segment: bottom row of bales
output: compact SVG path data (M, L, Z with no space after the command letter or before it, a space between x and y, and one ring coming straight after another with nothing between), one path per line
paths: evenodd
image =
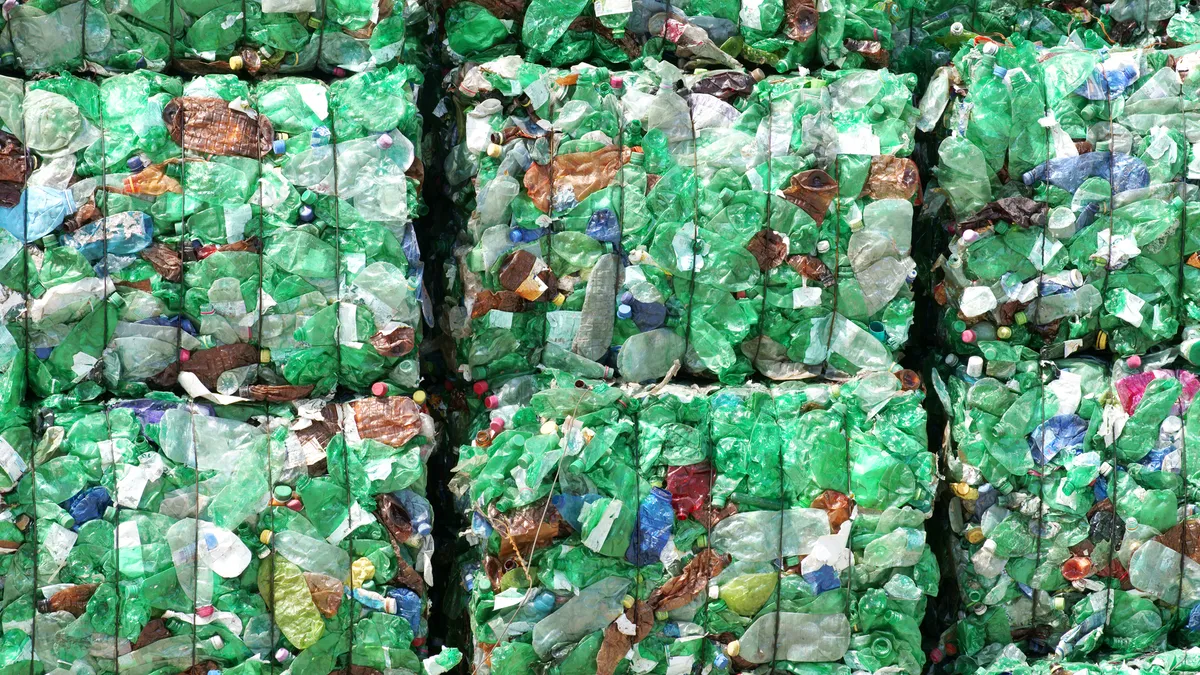
M928 597L937 593L940 572L925 536L937 482L934 455L928 451L920 380L913 372L877 373L838 384L797 382L768 387L614 386L549 371L480 386L471 444L461 448L451 488L470 524L461 576L473 638L472 672L505 675L524 673L633 673L753 672L771 663L777 672L813 672L807 663L863 671L919 672L925 662L920 631Z
M224 405L160 395L153 398L81 402L60 397L45 400L38 409L17 408L4 416L0 440L0 485L5 509L0 514L0 570L4 575L0 672L173 673L256 675L287 670L297 675L326 675L331 672L421 672L426 650L426 594L432 580L432 512L426 497L426 462L437 436L432 417L411 398L401 396Z

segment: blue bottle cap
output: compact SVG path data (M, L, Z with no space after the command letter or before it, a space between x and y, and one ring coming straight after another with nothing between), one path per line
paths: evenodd
M623 319L629 319L632 315L632 309L629 305L625 304L620 304L617 310L617 314L618 318Z
M417 528L418 533L424 536L429 535L432 531L432 527L430 523L426 522L421 522Z
M127 168L132 172L140 172L145 166L140 156L135 156L127 159Z
M621 294L620 301L627 305L631 305L634 298L633 294L629 291L626 291Z
M720 670L726 669L730 665L730 660L728 656L723 653L720 653L716 655L713 663L714 667Z
M277 155L281 155L285 154L286 150L286 144L284 140L280 139L276 139L273 143L273 152Z
M517 228L510 231L509 236L510 241L514 243L520 243L523 241L524 237L523 233L521 229Z
M300 207L299 214L300 221L307 223L315 220L315 212L311 206L305 204Z

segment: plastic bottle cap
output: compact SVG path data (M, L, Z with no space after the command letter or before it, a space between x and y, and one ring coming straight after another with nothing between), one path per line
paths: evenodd
M978 356L973 356L969 358L967 366L967 374L971 377L977 378L982 376L984 367L984 360Z
M273 141L272 147L274 154L279 155L284 155L286 152L286 142L281 139L277 139Z
M306 204L300 207L299 216L300 221L305 223L312 222L315 218L315 210L310 206Z
M1027 316L1022 310L1014 315L1014 319L1017 325L1025 325L1027 322Z
M412 400L419 405L423 405L427 399L427 393L423 390L416 390L412 395Z
M562 307L565 302L565 294L560 293L555 296L552 302L556 307Z
M737 657L740 653L740 641L734 640L726 645L725 652L731 657Z
M273 535L271 530L264 529L260 532L259 539L260 543L265 546L269 545Z
M269 363L271 359L271 354L270 349L264 348L260 350L260 363Z
M997 337L1002 340L1007 340L1011 338L1012 332L1011 328L1007 326L1002 326L997 329Z
M1141 367L1142 363L1141 357L1137 355L1133 355L1126 360L1126 364L1129 368L1133 369L1137 369Z
M472 387L473 390L476 395L481 396L487 392L489 388L489 386L486 380L480 380L482 381L475 382Z
M669 612L661 610L657 610L654 614L656 620L661 621L666 621L669 617Z
M190 352L185 349L181 349L179 355L179 360L182 362L187 362L190 358Z
M950 32L951 34L957 36L962 35L964 31L964 25L960 22L956 22L951 25Z
M139 172L146 166L140 156L135 156L127 159L127 168L133 173Z
M504 430L506 425L505 421L501 418L493 418L490 422L489 426L494 432L499 433Z
M708 588L708 594L710 599L714 600L719 599L720 587L716 584L710 584Z
M381 397L387 395L388 389L388 385L383 382L377 382L372 385L371 390L373 395Z
M979 544L986 538L981 529L979 528L973 528L967 531L966 536L967 541L971 544Z
M961 338L963 342L969 344L974 342L976 338L976 333L972 330L968 329L961 332Z
M231 70L236 71L241 70L244 65L244 62L241 56L235 55L230 57L229 62L229 66Z
M274 654L275 660L279 662L283 662L287 660L291 657L291 653L285 648L280 647Z
M302 504L299 499L293 498L286 503L286 507L294 511L299 512L303 508Z
M964 243L969 244L973 243L979 239L979 234L974 230L968 229L963 232L961 239Z
M620 304L617 309L617 314L618 318L623 319L629 319L632 314L632 308L627 304Z
M488 156L494 159L499 158L502 152L502 148L499 144L493 143L489 143L486 150Z
M274 487L273 494L275 498L282 501L286 501L292 496L293 492L292 488L289 485L281 484Z
M499 401L498 396L494 395L490 395L484 398L484 404L485 408L490 410L499 407Z
M376 142L378 147L382 149L387 149L393 146L394 142L390 134L384 133L377 138Z
M333 75L340 78L346 76L347 72L344 68L338 67L333 68Z
M622 605L626 608L632 608L636 602L634 597L628 594L623 597L622 601Z
M611 75L609 82L611 87L615 89L619 89L623 88L624 82L622 77L618 75Z

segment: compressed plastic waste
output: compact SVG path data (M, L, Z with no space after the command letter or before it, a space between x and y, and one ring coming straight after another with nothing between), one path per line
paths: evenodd
M413 102L420 75L406 66L339 79L331 89L313 79L283 78L253 86L230 75L212 75L186 81L142 71L94 83L68 75L28 82L3 79L5 168L0 209L0 240L7 241L3 278L8 320L5 353L27 356L5 361L14 392L24 377L37 397L68 391L85 401L106 390L131 397L179 385L191 395L279 401L331 393L338 383L355 392L413 392L419 387L418 351L424 302L423 269L412 220L421 210L421 120Z
M1083 2L1066 6L1042 3L983 0L941 0L934 2L905 2L897 4L890 13L893 20L891 67L902 72L920 72L923 81L938 67L948 65L960 48L980 38L997 39L1018 35L1029 41L1054 46L1070 40L1091 45L1102 39L1105 44L1148 46L1165 35L1178 45L1196 43L1195 20L1185 3L1169 0L1139 1L1120 0L1111 3Z
M924 533L937 482L933 456L927 451L921 390L892 373L871 373L838 385L790 383L773 386L617 388L556 371L513 377L496 388L499 405L478 412L475 440L461 448L451 487L472 523L464 536L476 546L476 557L462 571L474 644L473 670L490 675L529 673L692 672L755 672L766 664L791 672L805 669L919 672L925 661L919 628L927 597L936 593L940 574Z
M319 69L339 76L385 66L427 63L430 53L429 42L436 25L435 12L425 0L407 0L397 3L319 3L314 0L280 0L197 3L164 0L139 3L11 3L5 10L5 28L0 34L1 63L29 74L67 70L116 73L146 69L161 71L170 66L196 74L232 72L258 75L311 72Z
M1184 127L1184 113L1194 96L1196 45L1169 50L1084 49L1074 45L1044 49L1015 36L1006 44L988 42L959 50L952 65L938 72L923 98L920 129L942 128L950 133L938 147L937 188L925 200L935 220L950 232L953 241L938 264L942 277L934 296L945 307L941 325L947 348L963 356L980 354L979 345L1000 340L1058 358L1092 346L1124 356L1139 354L1194 332L1198 250L1194 188L1183 182L1195 160L1193 131Z
M822 5L811 0L695 0L679 3L644 0L538 0L516 3L493 0L456 0L446 3L444 48L452 62L481 62L517 54L533 62L565 67L584 62L639 69L646 59L672 59L684 68L736 68L740 62L769 67L780 73L795 71L798 67L837 62L846 67L887 67L892 39L888 12L876 3L836 0Z
M290 403L219 406L161 395L151 398L86 403L60 396L43 402L34 420L13 415L3 433L5 582L0 618L4 628L3 661L9 671L70 669L91 672L209 672L258 673L269 668L310 675L357 668L380 671L399 667L419 674L426 651L425 592L432 580L433 538L419 530L409 509L425 503L425 463L435 439L434 421L409 398L400 396L353 399L340 403L309 399ZM431 657L431 672L444 672L456 658L450 653Z
M940 653L960 655L959 673L1015 653L1008 649L1014 644L1032 656L1051 654L1058 660L1096 659L1108 654L1138 656L1197 641L1199 625L1191 619L1200 600L1194 589L1198 575L1191 538L1196 536L1194 458L1197 408L1191 404L1200 386L1200 376L1170 350L1122 359L1111 366L1083 358L1054 361L1015 360L1020 350L1001 343L981 344L992 355L985 366L976 357L954 371L941 391L952 414L953 441L946 458L952 490L950 524L957 536L952 551L963 603L961 619L944 637Z
M686 76L669 64L650 60L645 70L621 73L582 65L569 71L548 69L513 56L456 70L451 76L452 94L439 109L454 118L446 169L462 221L443 321L444 332L456 341L457 368L475 383L532 370L538 363L593 378L619 377L634 382L659 379L674 370L740 384L756 370L777 380L810 377L826 368L849 374L892 367L912 320L911 202L919 189L915 163L905 157L913 148L912 78L879 71L849 69L803 77L759 77L726 70Z

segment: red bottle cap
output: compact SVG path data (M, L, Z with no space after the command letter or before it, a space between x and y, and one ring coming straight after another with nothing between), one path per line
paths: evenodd
M489 388L487 381L478 381L473 384L473 390L475 394L481 396L487 392Z

